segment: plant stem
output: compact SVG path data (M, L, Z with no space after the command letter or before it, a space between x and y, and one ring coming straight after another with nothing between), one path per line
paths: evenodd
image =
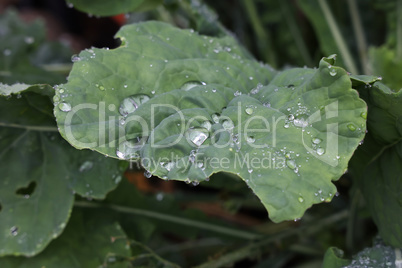
M397 5L397 39L396 50L397 60L402 60L402 0L398 0Z
M256 233L243 231L208 223L197 221L176 216L174 216L158 212L135 208L121 206L88 202L80 201L76 201L74 205L78 207L91 208L99 208L103 207L111 209L118 212L123 213L148 217L159 220L172 222L178 224L189 226L219 233L243 239L251 240L256 239L260 237L260 235Z
M319 231L324 227L345 219L348 215L348 211L344 210L327 218L321 220L314 224L305 225L283 232L277 234L269 237L258 242L251 243L248 245L235 251L222 256L218 259L207 262L193 268L216 268L233 263L243 259L250 258L254 257L261 254L262 248L267 246L275 241L301 234L310 234L315 233Z
M68 64L46 64L40 65L40 67L47 71L57 73L64 74L69 74L72 68L72 64L70 63L66 63Z
M358 48L362 69L364 74L369 75L370 73L368 64L367 51L367 47L365 35L357 5L356 0L349 0L347 1L353 26L356 37Z
M347 224L346 239L346 247L349 252L353 251L354 245L354 234L355 228L354 230L356 219L356 213L361 197L361 193L359 189L358 188L355 192L351 201L350 210L349 216Z
M180 266L166 260L161 257L152 250L152 249L145 245L137 241L129 239L130 243L141 247L146 251L149 252L148 256L146 255L143 256L146 257L152 257L164 265L164 267L180 268ZM138 257L137 255L136 257Z
M309 53L299 28L297 24L293 14L291 12L291 6L288 1L278 0L282 10L283 16L285 19L288 25L294 39L297 47L306 65L312 67L313 65L313 61Z
M36 126L22 125L10 123L6 123L0 122L0 126L4 127L15 128L24 129L33 131L48 132L58 132L58 131L57 127L49 126Z
M326 0L318 0L318 2L323 12L329 26L331 32L337 45L343 60L345 64L347 69L353 74L357 74L358 72L351 55L343 37L342 36L333 16L331 11Z
M252 26L255 32L259 51L264 61L265 61L275 68L277 67L277 63L276 58L271 41L272 39L268 31L264 28L259 16L255 5L254 0L243 0L244 5Z

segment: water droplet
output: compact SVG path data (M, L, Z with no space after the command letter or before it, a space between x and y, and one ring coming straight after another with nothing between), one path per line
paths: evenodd
M121 115L125 117L129 114L134 112L141 104L145 103L150 99L149 96L148 96L144 94L135 94L137 95L133 95L124 99L120 106L119 111Z
M192 185L194 186L198 186L199 185L199 181L192 181Z
M253 171L253 169L248 169L248 173L250 173L250 175Z
M247 107L245 110L245 112L249 115L253 114L253 110L254 111L252 107Z
M226 130L230 130L234 128L234 125L232 121L230 120L226 120L224 121L223 121L222 125Z
M25 43L30 44L34 43L35 40L34 37L30 36L26 36L24 39Z
M348 124L347 126L350 131L355 131L356 130L356 126L353 124Z
M211 116L213 121L216 123L219 123L220 115L218 114L212 114L212 116Z
M250 76L249 79L249 80L253 80L254 78Z
M363 119L367 119L367 112L363 112L362 111L361 116Z
M285 123L284 126L284 128L289 128L289 124L287 123Z
M73 62L77 62L81 60L81 59L78 55L74 55L71 57L71 61Z
M288 120L293 121L295 117L293 116L295 115L291 114L288 116Z
M54 103L58 103L60 101L60 97L58 95L54 95L53 100Z
M247 142L250 143L254 143L255 142L255 138L252 136L248 136L246 139Z
M89 161L85 161L79 168L79 172L85 172L91 170L93 166L93 162Z
M201 124L201 128L202 127L208 130L209 132L211 130L212 124L210 121L205 121Z
M105 87L103 86L99 86L99 89L102 91L106 90L105 89Z
M305 201L304 200L303 197L299 196L301 197L298 197L298 201L301 203Z
M10 49L7 49L3 50L4 57L5 56L10 56L11 54L11 50Z
M182 85L181 89L185 91L188 91L194 87L202 85L206 85L206 83L205 82L197 81L189 81L191 82L186 82L186 83Z
M158 193L157 193L155 197L157 201L162 201L164 198L164 194L160 192Z
M189 140L194 144L197 146L201 146L209 136L209 132L207 129L203 128L191 128L186 131L187 140Z
M336 76L337 72L335 69L330 69L329 75L330 74L332 76Z
M116 184L120 183L121 179L122 181L122 176L119 175L114 178L114 183Z
M117 157L124 159L139 158L139 152L142 147L145 143L146 139L141 137L137 137L137 138L129 140L124 141L120 143L116 152Z
M293 124L297 127L299 127L303 128L308 126L308 121L305 119L301 117L302 118L297 118L293 120Z
M174 167L175 163L173 162L169 162L165 163L161 163L162 166L168 171L169 171Z
M286 164L289 168L294 170L294 168L295 170L297 166L296 165L295 161L290 159L288 159L287 161L286 159Z
M11 235L13 236L17 236L18 234L18 227L14 226L10 228Z
M73 3L67 2L67 7L69 8L73 8L74 7Z
M234 94L234 96L238 96L242 95L242 92L241 92L237 90Z
M204 163L202 162L198 162L197 165L197 167L202 169L204 167Z
M71 106L70 104L65 102L62 102L58 104L58 108L62 111L65 112L67 112L71 111Z
M323 141L321 139L317 138L313 138L312 141L313 144L319 144Z
M151 178L152 177L152 173L150 171L146 170L144 173L144 176L147 178Z
M316 151L318 155L322 155L326 152L325 151L324 149L320 147L321 148L317 148L317 151Z

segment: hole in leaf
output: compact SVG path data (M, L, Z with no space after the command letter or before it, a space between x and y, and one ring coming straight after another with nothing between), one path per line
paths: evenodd
M16 193L17 195L21 195L25 197L25 198L29 198L33 193L36 187L36 183L37 182L33 181L26 187L22 187L18 189L17 189Z

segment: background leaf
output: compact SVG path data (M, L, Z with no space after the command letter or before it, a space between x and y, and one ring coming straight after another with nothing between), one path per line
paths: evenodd
M401 198L402 184L402 179L400 171L402 161L401 146L402 131L400 119L402 114L402 94L400 90L397 94L380 82L375 82L377 83L357 86L361 96L368 104L368 133L364 141L363 145L359 147L351 161L351 171L355 178L364 196L373 218L379 229L380 234L385 242L395 247L402 247L402 220L400 216L402 213L402 202Z
M59 136L52 112L53 105L48 97L34 92L43 92L48 95L53 89L48 86L28 86L24 89L20 86L13 85L7 91L7 86L1 85L1 95L7 95L0 98L0 161L9 164L0 166L0 172L2 176L0 192L0 255L22 255L31 256L43 250L50 241L58 236L63 230L70 215L75 192L87 198L104 198L107 192L115 188L126 165L120 166L119 161L109 159L89 151L78 151L71 147ZM21 91L16 91L15 86Z
M101 211L90 211L82 209L75 209L63 234L57 239L51 242L44 251L32 258L16 257L10 257L0 258L0 265L3 267L18 267L22 268L29 267L64 267L68 268L79 267L128 267L127 258L131 255L129 243L124 233L119 224L115 222Z
M159 5L164 1L160 0L107 0L103 1L89 0L66 0L70 7L74 7L79 10L93 15L100 16L110 16L135 11L142 11L152 9Z
M5 42L0 42L0 72L0 82L7 84L22 82L31 84L40 83L56 84L65 81L64 77L58 74L45 71L39 64L61 62L67 60L65 55L71 55L72 53L68 48L57 43L45 43L45 30L43 21L37 20L30 24L26 24L19 19L15 11L9 10L0 16L0 26L1 24L0 36L1 40L8 40ZM50 60L49 55L57 55L58 61ZM43 55L42 49L47 49L46 55ZM56 49L58 53L54 53Z

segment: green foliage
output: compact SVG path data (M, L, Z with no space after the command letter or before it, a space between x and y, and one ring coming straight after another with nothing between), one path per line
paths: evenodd
M68 7L74 7L79 10L93 15L100 16L108 16L117 15L123 13L131 12L136 11L145 11L154 8L159 5L164 1L160 0L106 0L102 1L92 0L67 0Z
M0 222L0 242L2 246L0 250L0 255L24 255L31 256L43 250L51 240L57 237L63 230L68 220L73 205L75 193L88 198L104 198L106 193L114 189L121 178L121 173L127 166L115 160L105 158L91 151L78 151L67 144L59 135L52 112L52 104L48 95L54 91L48 86L29 86L20 84L8 87L1 84L0 91L0 133L1 138L0 147L0 162L9 164L0 166L2 176L0 192L1 215Z
M361 97L368 103L368 133L362 146L357 150L355 155L351 162L351 166L353 174L361 189L382 237L388 243L395 247L402 247L402 218L399 216L402 214L401 183L400 163L402 162L401 153L402 124L399 122L402 115L402 94L400 90L397 94L381 83L373 81L367 84L355 81L356 87L359 91Z
M18 82L22 82L30 84L41 83L45 83L54 84L62 82L64 79L61 75L46 71L38 64L50 63L47 55L57 55L57 61L63 60L63 55L71 54L70 50L58 43L45 43L45 31L43 22L38 20L30 24L26 24L20 21L14 11L7 11L4 15L0 16L0 26L1 24L0 36L1 40L7 40L7 42L0 42L0 71L0 82L10 84ZM46 54L42 52L45 48ZM46 77L45 82L43 77Z
M65 268L78 267L127 267L128 263L124 263L130 255L130 251L129 242L126 237L120 226L109 217L105 217L104 211L91 211L80 209L75 209L68 224L63 233L58 239L52 242L44 251L32 258L14 257L0 258L0 267L18 267L22 268L29 267L61 267Z
M250 59L231 38L210 38L198 35L190 31L182 31L166 24L149 22L125 27L118 33L124 44L113 51L95 49L81 53L70 74L68 83L60 86L56 99L55 113L61 133L74 146L80 149L89 148L110 156L123 159L146 159L142 163L149 172L163 179L184 181L197 184L215 173L222 171L233 173L241 177L261 200L269 212L270 218L276 222L300 218L312 204L331 200L336 191L331 181L336 180L342 175L353 152L364 135L366 119L359 116L366 111L365 105L351 88L349 76L343 69L331 66L334 62L334 58L322 59L319 69L292 69L278 74ZM262 159L269 161L265 165L254 162ZM96 103L102 103L101 114ZM138 103L138 107L132 107L132 101ZM103 116L104 107L108 107L108 111ZM220 164L227 159L228 165ZM219 162L215 166L211 161Z
M396 254L398 254L400 258L401 250L399 249L394 249L391 247L386 245L379 239L375 239L373 247L369 248L366 248L354 256L352 260L348 260L342 259L343 255L342 251L336 248L332 248L328 249L325 255L324 260L322 267L325 268L355 268L376 267L380 268L395 267L397 268L396 263L398 263L402 260L396 258Z

